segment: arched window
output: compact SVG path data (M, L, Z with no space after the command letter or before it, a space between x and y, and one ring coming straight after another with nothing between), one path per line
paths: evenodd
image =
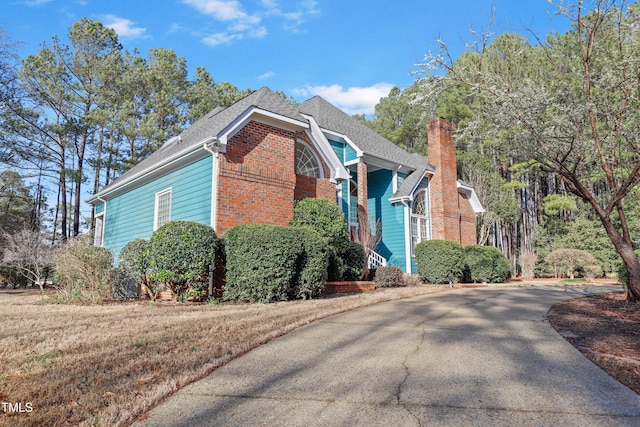
M427 191L423 190L416 194L412 203L411 216L411 231L412 249L415 249L415 247L419 242L430 239L429 206L428 204Z
M296 141L296 172L297 174L320 178L321 174L320 165L318 159L312 149L305 143L301 141Z

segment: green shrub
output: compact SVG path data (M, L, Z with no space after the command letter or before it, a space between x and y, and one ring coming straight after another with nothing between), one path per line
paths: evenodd
M295 226L312 228L322 236L328 239L330 245L334 246L342 242L349 240L348 228L343 212L335 203L328 199L324 198L307 198L295 202L294 206L293 217L289 225Z
M93 303L100 303L110 296L111 271L113 264L113 256L106 248L94 246L85 238L76 238L66 242L52 258L56 276L56 283L59 287L59 291L53 299L57 302L70 302L77 301Z
M164 284L171 290L175 298L181 300L188 297L200 298L204 296L208 286L208 277L209 265L214 263L216 252L219 246L219 242L212 227L203 224L187 221L171 221L154 232L148 244L148 268L147 273L151 282L156 286ZM145 263L143 255L138 260L140 268Z
M354 281L361 280L364 274L366 258L366 254L363 247L359 243L348 240L338 245L336 251L337 261L339 265L340 276L339 280L346 281Z
M464 279L468 282L479 283L477 282L500 283L511 277L512 272L511 265L499 249L488 246L473 245L464 247L465 263L466 265Z
M140 238L131 241L124 246L119 255L119 268L123 272L119 275L126 278L125 285L128 286L128 280L135 278L140 285L143 286L151 300L155 301L161 292L166 289L165 284L157 281L152 281L149 276L149 252L150 242Z
M304 252L302 257L299 261L299 265L295 291L293 296L296 298L312 298L321 294L327 281L330 250L326 240L313 230L303 229L297 230L303 240Z
M458 282L462 278L465 266L464 261L464 251L461 245L453 241L441 240L429 240L418 243L415 249L415 254L418 271L421 279L430 283L436 284L453 282L454 283Z
M404 274L400 268L395 266L382 266L377 268L376 272L375 281L376 287L395 287L406 286L404 279Z
M149 256L148 252L149 248L149 241L139 238L129 242L121 249L119 256L119 267L138 274L142 276L146 275L149 264Z
M233 227L223 237L226 256L226 283L223 298L227 300L262 302L282 301L297 298L311 298L320 294L326 282L329 251L326 241L312 229L299 227L281 227L263 224L247 224Z

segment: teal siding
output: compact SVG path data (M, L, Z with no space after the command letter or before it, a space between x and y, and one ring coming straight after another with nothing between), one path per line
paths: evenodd
M104 211L104 203L99 203L101 204L96 205L94 210L95 214L96 216Z
M388 170L378 170L368 174L368 208L371 221L380 219L382 224L382 240L376 251L387 259L389 265L398 266L405 272L406 264L405 231L403 204L394 205L389 200L393 194L392 171ZM372 225L374 228L375 221Z
M337 141L329 140L331 147L338 158L343 165L345 161L345 144Z
M171 203L171 220L189 220L209 225L211 220L211 200L212 160L209 156L160 177L151 182L131 190L107 202L107 210L104 228L104 246L113 252L117 260L119 252L129 241L139 238L149 239L153 233L155 198L155 193L171 188L172 192Z
M354 160L356 160L358 157L356 152L350 145L346 144L345 145L345 157L344 161L347 162Z

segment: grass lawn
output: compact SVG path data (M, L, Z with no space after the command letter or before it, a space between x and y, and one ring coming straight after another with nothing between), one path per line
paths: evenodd
M403 288L385 289L370 293L272 304L205 304L151 303L147 301L116 303L101 305L64 305L42 304L43 296L38 291L0 290L0 397L4 410L0 410L0 424L13 426L98 424L103 425L127 425L181 387L205 376L223 364L259 345L315 320L358 307L385 301L440 291L449 286L420 285ZM4 403L14 405L11 411Z

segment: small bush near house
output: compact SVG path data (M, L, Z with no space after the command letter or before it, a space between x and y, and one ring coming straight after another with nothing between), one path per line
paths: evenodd
M336 255L339 274L339 280L344 281L354 281L361 280L364 274L366 258L366 254L364 248L359 243L348 240L346 240L337 245L336 251Z
M319 295L323 292L327 279L330 250L325 239L312 230L301 229L297 231L304 243L304 253L302 258L299 263L299 269L297 277L297 284L294 295L295 298L311 298Z
M322 236L329 240L329 244L335 247L338 244L345 241L349 241L348 229L344 215L341 209L335 203L328 199L324 198L307 198L295 202L293 216L290 225L301 227L309 227L315 230Z
M171 221L154 232L148 244L148 269L147 273L154 287L164 283L171 291L176 299L181 300L190 297L197 299L205 296L208 285L208 277L209 265L214 263L216 252L219 246L219 241L212 227L199 223L187 221ZM145 263L144 256L140 258L133 258L140 268Z
M400 268L395 266L382 266L377 268L376 272L375 281L376 287L386 288L389 287L395 287L406 286L406 283L404 281L404 274Z
M144 288L152 301L155 301L159 295L165 288L164 284L150 280L148 275L149 261L149 241L141 238L130 241L124 246L119 255L119 267L122 271L121 277L125 280L125 287L129 279L135 278L140 285Z
M226 283L223 298L227 300L266 302L282 301L297 298L311 298L320 294L324 288L327 276L329 249L325 239L312 229L297 227L281 227L263 224L247 224L234 227L225 233L224 242L226 257Z
M110 297L113 259L113 255L106 248L94 246L85 238L79 237L69 241L61 247L53 257L53 263L56 276L55 280L60 289L53 298L53 302L72 302L76 301L92 303L100 303L106 298Z
M348 281L359 280L363 277L366 255L364 248L360 244L350 241L347 224L342 210L331 200L324 198L308 198L295 202L293 217L290 226L310 228L326 239L331 249L328 276L328 281Z
M458 283L463 276L465 266L464 261L464 251L462 246L455 242L444 240L429 240L418 243L415 249L416 262L420 279L433 284L450 283L448 282Z
M465 263L466 265L464 277L465 281L469 282L478 283L482 282L495 283L503 282L511 277L512 271L510 264L501 251L495 247L474 245L464 247Z

